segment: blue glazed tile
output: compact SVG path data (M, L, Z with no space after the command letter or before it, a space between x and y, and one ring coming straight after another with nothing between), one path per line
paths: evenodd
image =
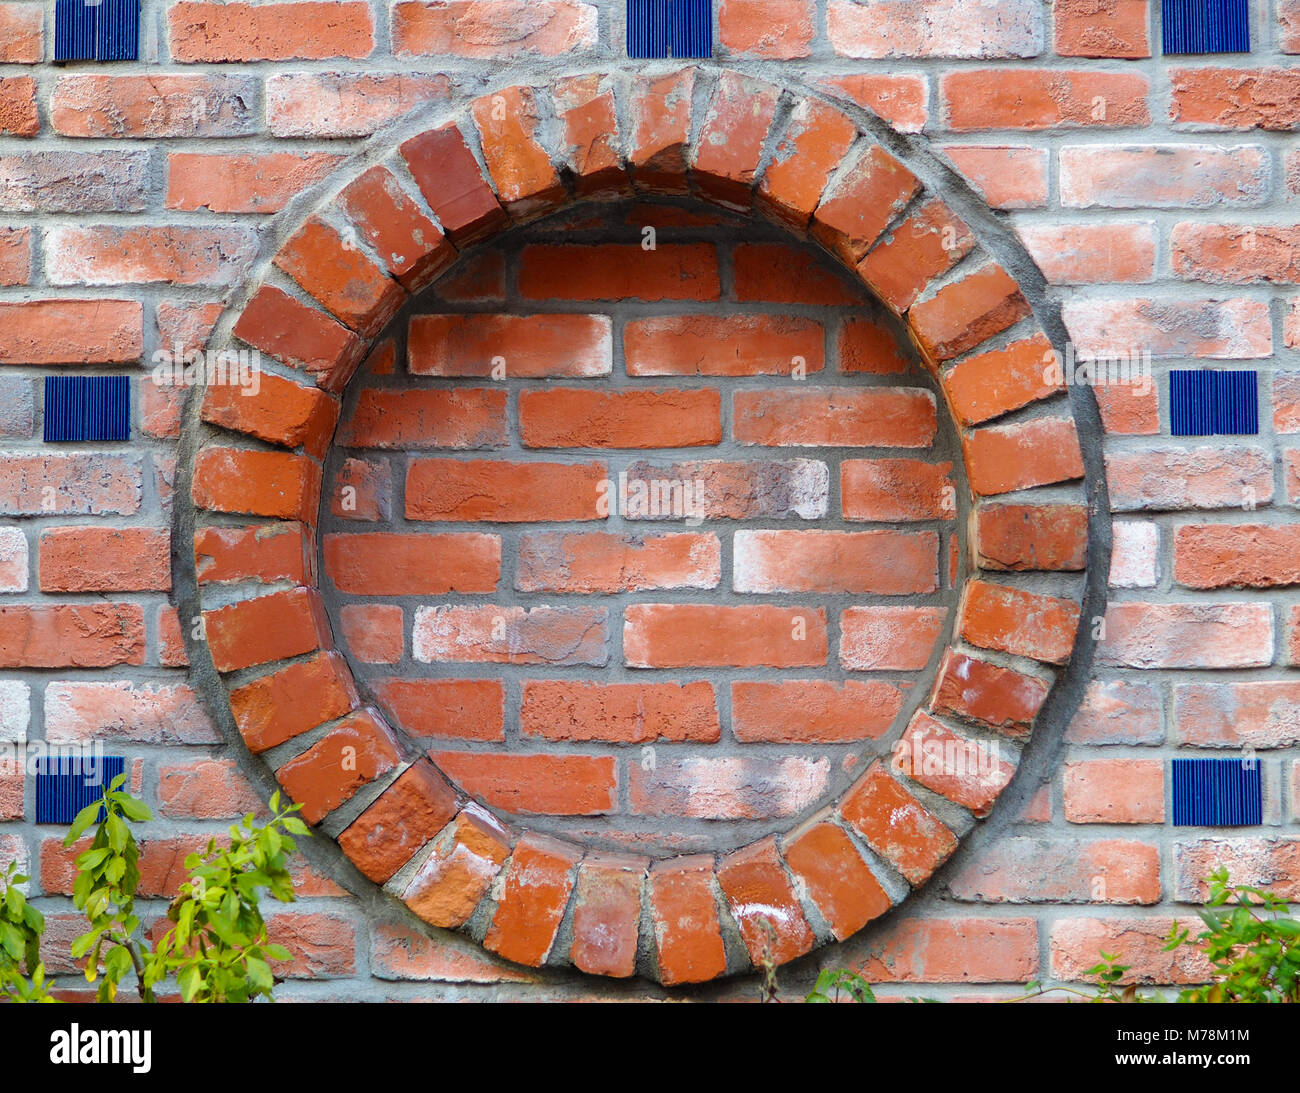
M1173 825L1178 826L1249 826L1262 824L1262 797L1260 764L1255 760L1209 758L1205 759L1173 759L1172 771Z
M1249 0L1162 0L1162 44L1164 54L1206 54L1250 52Z
M44 419L43 438L45 442L109 441L124 441L130 438L130 378L125 376L46 376L44 387Z
M102 756L46 756L36 759L36 824L66 824L71 822L81 810L101 797L103 788L125 771L124 757Z

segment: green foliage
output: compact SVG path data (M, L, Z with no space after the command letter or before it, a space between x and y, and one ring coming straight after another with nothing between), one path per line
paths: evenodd
M1193 945L1204 953L1214 969L1212 983L1181 991L1178 1001L1193 1003L1235 1002L1300 1002L1300 922L1289 916L1287 903L1269 892L1253 887L1231 885L1226 869L1219 868L1207 880L1211 893L1206 907L1198 912L1206 928L1194 938L1175 923L1167 940L1166 951Z
M859 974L846 969L822 969L812 990L804 1000L809 1003L830 1003L844 1001L856 1003L875 1003L876 999L869 983Z
M54 1002L46 989L44 967L41 962L39 948L44 929L44 918L40 911L29 904L19 886L29 879L18 872L17 862L10 861L0 879L0 998L7 997L26 1002Z
M287 863L296 846L293 835L310 835L305 823L294 814L298 806L282 807L278 791L270 802L272 818L259 825L251 813L229 828L229 846L211 839L203 852L189 855L184 864L191 874L168 909L167 918L172 924L153 949L143 935L134 902L140 880L139 846L129 825L152 819L148 807L122 790L126 775L118 775L99 799L76 815L64 841L69 848L94 825L90 846L76 857L73 903L85 915L89 928L71 943L71 957L86 960L86 980L98 984L97 1001L113 1001L123 981L132 975L142 1002L156 1001L155 988L174 976L184 1001L239 1002L271 996L276 982L269 961L289 959L288 950L269 942L259 903L263 891L282 903L295 900ZM0 892L0 998L16 1001L50 1001L39 951L45 921L17 887L26 880L10 862Z

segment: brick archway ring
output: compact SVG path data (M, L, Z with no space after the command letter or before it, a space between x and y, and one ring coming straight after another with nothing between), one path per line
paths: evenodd
M925 883L1008 785L1043 704L1080 631L1078 572L1087 564L1082 454L1064 387L1044 377L1052 346L1018 285L936 193L833 102L727 70L684 69L662 76L590 74L561 79L548 88L507 87L474 100L463 113L402 142L387 158L346 183L292 234L232 326L233 338L286 367L265 373L255 397L234 386L208 386L185 434L193 456L188 482L195 552L204 569L186 591L202 609L204 640L191 642L191 653L221 678L233 726L255 756L294 741L308 746L276 766L277 782L365 874L434 926L464 930L501 957L529 966L568 964L595 975L646 974L666 984L702 982L772 960L781 964L855 932L897 903L897 886L880 883L871 863L882 863L913 888ZM462 249L573 201L640 192L686 194L767 217L822 244L899 318L942 390L960 434L972 504L971 551L955 629L932 689L903 734L911 748L875 760L838 801L796 830L722 855L696 855L650 863L510 828L456 790L424 755L361 701L347 661L334 645L313 574L323 461L338 421L341 394L379 332L405 301L450 268ZM998 503L1003 493L1073 482L1079 503ZM933 745L987 758L972 772L914 762ZM1039 575L1032 591L1008 575L1024 569ZM994 420L1022 410L1012 425Z

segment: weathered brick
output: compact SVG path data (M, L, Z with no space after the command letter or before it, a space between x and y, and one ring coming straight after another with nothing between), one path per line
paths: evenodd
M1126 667L1148 669L1179 668L1236 668L1264 666L1272 662L1274 651L1272 607L1265 603L1124 603L1109 606L1105 616L1105 634L1097 649L1097 665L1104 667Z

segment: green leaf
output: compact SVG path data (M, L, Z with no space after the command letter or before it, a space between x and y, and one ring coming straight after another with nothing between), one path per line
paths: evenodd
M187 966L179 973L177 980L181 993L182 1001L189 1002L193 1000L202 983L202 975L198 965L192 964Z
M74 819L64 840L64 847L70 847L96 820L101 807L101 802L97 801L82 809Z
M121 794L118 799L118 803L124 816L128 819L135 822L144 822L152 819L151 810L142 802L126 794Z

